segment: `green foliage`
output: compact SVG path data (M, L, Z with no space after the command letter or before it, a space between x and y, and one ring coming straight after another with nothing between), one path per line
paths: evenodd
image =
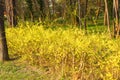
M77 28L72 28L66 29L58 28L55 30L50 29L52 28L44 29L43 25L39 25L37 24L33 25L29 23L24 24L26 25L20 24L19 26L21 27L13 28L8 28L6 32L7 32L7 36L9 52L11 56L21 56L21 62L24 61L32 65L37 65L35 66L42 67L46 72L46 76L47 76L49 80L55 80L53 79L62 80L75 80L79 79L84 80L118 80L120 77L119 75L120 71L119 66L120 68L120 48L119 50L120 44L119 39L116 40L110 39L106 33L98 34L100 33L91 33L86 35L83 31Z

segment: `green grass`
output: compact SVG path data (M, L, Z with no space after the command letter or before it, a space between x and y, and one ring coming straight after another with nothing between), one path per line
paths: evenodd
M26 65L28 63L24 64L26 63L22 63L20 62L16 60L14 61L7 62L3 63L0 63L0 80L43 80L42 77L42 73L40 72L43 72L38 69L34 69L34 66L32 69L32 66Z

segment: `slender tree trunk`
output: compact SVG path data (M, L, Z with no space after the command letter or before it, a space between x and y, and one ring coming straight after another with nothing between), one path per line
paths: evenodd
M34 15L33 6L32 0L26 0L26 2L28 6L29 11L31 20L33 23L34 19Z
M49 3L50 5L49 0L45 0L45 6L46 18L49 20L51 20L51 16L50 7Z
M104 15L104 25L107 25L107 13L105 8Z
M9 59L8 51L6 38L5 32L4 21L4 0L0 0L0 61L10 60Z
M6 9L8 24L9 22L9 26L13 27L17 25L17 15L15 7L16 7L16 0L8 0L10 1L6 0L5 1Z
M113 0L113 7L114 19L114 36L118 37L120 32L119 19L119 0Z
M96 19L100 18L99 17L101 5L101 0L97 0L97 4L98 8L96 15Z
M52 16L54 20L56 16L55 11L55 0L51 0L52 6L52 10L53 16Z
M79 26L81 26L81 15L80 17L81 13L81 9L80 0L78 0L78 12L79 22Z
M113 1L113 35L115 39L116 34L116 30L115 21L115 13L114 2L115 4L114 0Z
M66 19L66 15L67 7L66 0L64 0L64 2L62 8L63 9L62 12L63 19Z
M46 17L45 8L45 1L43 0L36 0L38 1L40 14L41 21L44 21Z
M87 12L88 0L86 0L85 7L85 14L84 19L85 17L84 26L86 32L87 29L87 22L86 18L87 16Z
M33 23L34 20L34 14L31 10L30 13L31 20Z
M108 4L107 0L104 0L105 4L105 8L106 18L107 19L106 22L107 20L108 31L111 37L110 26L109 16L108 9Z
M18 14L21 14L22 21L25 21L25 9L24 11L25 7L23 7L24 2L21 1L20 4L21 9L21 13Z

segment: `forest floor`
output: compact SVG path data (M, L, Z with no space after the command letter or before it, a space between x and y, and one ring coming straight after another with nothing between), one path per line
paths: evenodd
M15 61L10 61L2 63L0 63L0 80L43 80L42 77L43 79L42 73L43 75L43 71L40 71L42 70L35 68L37 67L31 66L28 64L24 62L20 62L19 60L13 60Z

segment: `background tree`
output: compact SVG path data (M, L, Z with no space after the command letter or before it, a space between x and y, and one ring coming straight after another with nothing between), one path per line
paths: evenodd
M17 6L15 10L17 10L18 18L26 21L27 20L36 21L47 22L47 23L51 22L55 22L57 20L59 20L64 23L59 23L61 24L70 24L77 27L81 25L82 28L87 29L86 26L88 25L89 27L89 22L91 21L93 25L102 24L108 25L107 18L106 5L103 3L106 1L102 0L21 0L16 0L16 2L13 0L9 0L14 2L18 5ZM113 14L113 1L115 0L107 0L108 13L110 18ZM6 6L11 4L8 5L8 0L6 0ZM10 18L9 16L8 21L10 22L12 17ZM110 19L109 23L111 26L111 19ZM7 8L11 9L8 6L6 9L8 12ZM114 9L114 14L115 12L115 7ZM102 20L101 22L98 20ZM115 16L114 19L116 19ZM59 22L59 21L57 22L58 24ZM13 10L9 10L11 11ZM11 14L10 16L12 16ZM87 22L88 20L88 24ZM119 0L118 1L120 2Z
M27 6L29 10L31 19L31 21L34 21L34 16L33 5L32 0L26 0Z
M16 0L5 0L6 10L7 20L9 24L9 26L11 26L12 27L17 25L17 19L16 6Z
M40 16L40 20L43 21L44 21L46 17L46 13L44 12L46 12L45 8L46 10L45 5L45 1L43 0L37 0L39 6L39 10L40 14L39 14Z
M109 18L108 5L108 0L104 0L105 4L105 16L107 23L108 27L108 31L110 34L110 22Z
M25 21L26 19L26 13L28 16L28 11L26 1L24 0L20 1L22 0L16 0L16 8L17 16L19 19L20 20Z
M85 19L84 22L84 27L86 31L87 29L87 22L86 24L87 13L88 1L89 0L86 0L85 3L85 10L84 14L85 12L84 19Z
M120 32L119 19L119 0L113 0L113 14L114 18L113 16L114 20L114 37L118 37Z
M9 60L8 50L7 45L5 32L4 21L4 0L0 0L0 61Z

